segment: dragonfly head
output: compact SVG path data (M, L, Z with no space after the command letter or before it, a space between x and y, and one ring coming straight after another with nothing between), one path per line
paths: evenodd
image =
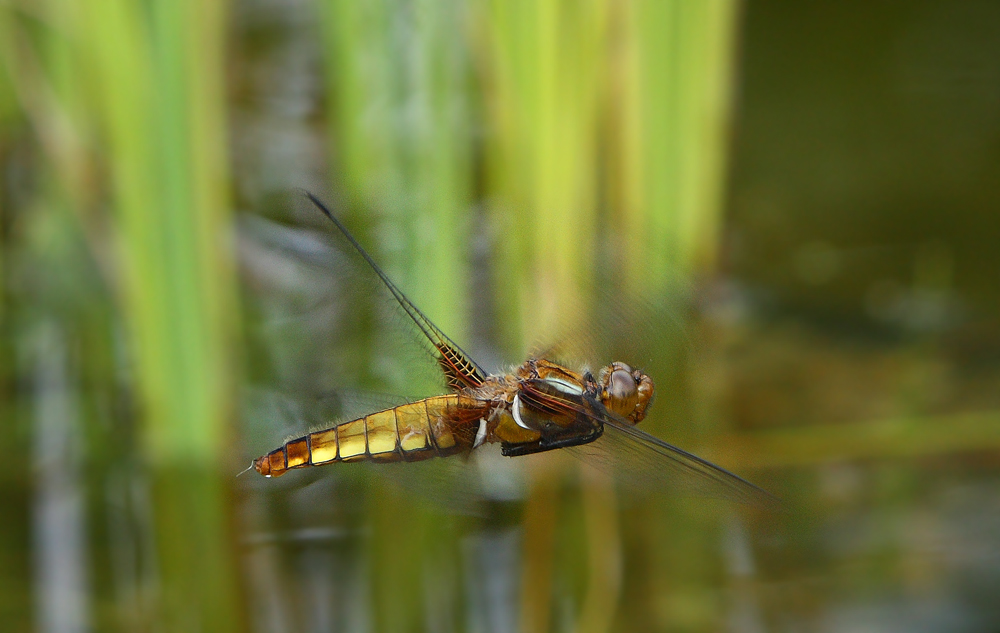
M644 419L647 409L652 402L654 391L654 384L651 378L639 370L634 370L626 364L617 361L602 369L600 374L601 394L601 400L605 407L625 418L633 424L637 424Z

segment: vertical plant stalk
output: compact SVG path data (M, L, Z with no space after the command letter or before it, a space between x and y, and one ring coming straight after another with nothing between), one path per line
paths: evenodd
M463 340L469 318L468 291L469 223L473 174L469 114L467 107L468 66L462 38L455 35L465 29L465 13L460 1L421 0L415 4L414 47L419 64L413 87L418 115L415 120L412 183L419 205L414 211L416 241L413 245L417 275L411 278L417 291L419 305L426 305L438 325Z
M614 489L614 483L607 474L585 465L582 472L583 482L583 505L585 514L588 575L587 592L583 600L579 631L583 633L600 633L611 630L621 590L622 576L622 549L617 498Z
M602 98L605 87L610 4L602 0L577 3L542 2L528 3L492 2L490 6L487 59L488 113L493 132L488 153L492 195L504 203L494 210L496 226L500 228L497 286L502 295L506 347L521 352L537 344L550 345L566 332L582 331L589 319L593 297L599 181L602 157L598 155ZM559 497L548 480L552 472L536 477L526 508L521 610L522 631L546 631L551 626ZM582 614L609 622L618 596L614 593ZM587 596L607 587L593 559L588 559L591 565ZM585 500L590 515L615 511L605 499L592 496ZM588 528L600 530L600 524L592 522Z
M527 633L543 633L549 630L553 607L552 586L554 577L558 498L555 485L551 478L541 477L535 479L523 515L524 544L520 599L520 631Z
M231 454L233 321L235 285L229 254L223 58L226 10L224 2L191 0L148 4L126 0L112 0L92 6L79 35L96 68L104 130L108 138L121 276L119 280L142 416L142 452L153 473L154 525L161 585L158 612L150 615L167 630L243 631L235 579L234 538L230 528L228 486L220 477L232 468Z
M461 340L467 324L467 220L474 172L468 140L467 82L468 68L462 40L454 35L466 28L461 2L417 2L407 12L385 0L361 4L344 0L325 0L319 5L323 27L335 172L348 200L370 213L381 214L386 221L378 233L402 239L402 244L393 244L379 257L419 306L443 329Z
M621 106L622 150L623 187L620 193L624 232L622 251L627 293L633 298L645 298L657 303L682 289L686 278L712 275L717 264L726 164L726 146L732 78L733 46L739 3L734 0L636 0L630 3L624 24L629 45L623 59L625 81ZM663 603L661 626L690 620L689 627L710 615L694 612L671 592L682 577L687 585L697 586L697 551L709 552L717 545L708 530L698 529L695 518L673 530L680 547L660 548L661 535L651 531L643 535L646 551L675 554L671 557L650 560L647 604L653 595ZM686 370L672 374L663 364L661 375L680 381L676 387L665 391L673 397L657 406L660 412L686 409L687 429L717 425L721 420L704 406L707 401L696 378L712 372ZM661 395L667 381L658 380ZM649 525L663 525L662 518ZM625 594L626 603L635 597Z
M599 98L602 91L608 10L603 0L565 5L554 3L491 3L489 42L488 108L495 146L489 151L492 194L505 203L497 211L496 224L503 229L498 265L499 287L504 294L506 341L510 348L524 347L526 337L552 338L573 315L584 317L589 306L595 248Z
M626 183L620 198L626 229L624 250L629 288L633 295L655 296L672 287L680 275L712 273L717 257L726 164L726 136L728 128L735 30L739 4L733 0L707 0L699 3L688 0L636 0L629 4L625 25L629 44L623 65L625 101L619 109L622 117L622 164Z
M606 172L597 147L609 147L624 177L622 186L609 190L613 228L622 228L620 277L631 295L656 300L673 289L680 274L711 271L716 256L722 185L729 62L736 3L731 1L637 0L627 3L491 2L488 67L489 115L496 144L489 152L493 194L511 203L516 211L496 218L504 229L498 274L509 324L508 342L530 336L553 337L555 323L570 313L585 324L591 302L599 180ZM534 574L547 578L543 557L536 558L526 549L524 582L543 592ZM590 516L614 511L614 503L595 494L583 500ZM621 136L601 138L603 106L621 119L608 126ZM525 594L525 610L542 599ZM531 531L532 539L548 542L548 535ZM612 529L593 521L590 530ZM592 571L604 564L593 558Z
M466 280L468 267L467 212L470 206L473 172L468 138L467 83L468 68L462 39L455 34L465 28L462 0L422 0L406 5L388 0L360 3L350 0L324 0L319 7L323 27L333 169L346 200L384 221L374 234L397 239L378 256L390 273L437 325L461 341L468 321ZM422 553L439 535L428 530L425 514L388 494L372 494L371 517L377 538L373 539L371 584L372 617L376 630L403 630L417 621L453 620L452 615L434 612L434 605L420 602L422 596L440 594L442 587L428 586ZM406 382L394 388L410 394L426 388L413 373L399 372ZM400 359L397 351L376 347L372 354L385 354L378 364Z
M318 5L324 45L326 77L331 126L330 139L335 173L340 174L346 194L352 197L351 202L366 201L386 189L391 192L399 187L398 134L392 111L398 100L398 75L394 71L399 62L392 54L392 0L375 0L361 3L348 0L322 0Z

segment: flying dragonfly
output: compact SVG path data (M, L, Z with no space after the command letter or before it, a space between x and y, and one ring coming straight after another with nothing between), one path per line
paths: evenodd
M757 486L712 463L638 429L652 403L655 389L651 376L620 361L611 362L595 374L587 370L577 371L546 358L530 357L508 373L488 374L409 300L333 213L313 194L305 192L307 199L330 220L364 261L429 345L448 387L449 392L381 410L291 440L252 461L254 470L266 477L277 477L290 470L343 462L410 462L467 454L487 444L499 444L502 455L514 458L563 448L607 464L612 463L634 483L660 484L755 505L775 506L776 498Z

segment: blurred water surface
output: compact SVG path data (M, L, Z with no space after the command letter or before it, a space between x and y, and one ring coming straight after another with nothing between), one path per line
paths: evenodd
M549 3L256 0L240 3L47 2L0 5L0 413L5 468L0 469L0 619L10 631L983 631L1000 626L1000 289L1000 187L1000 12L995 3L711 1ZM434 393L434 383L353 260L331 247L329 225L293 192L301 186L324 197L429 318L491 371L520 362L531 346L564 343L567 357L586 350L594 368L617 358L641 367L658 383L647 431L721 464L782 497L781 512L653 490L637 496L619 489L602 472L563 455L381 466L333 465L265 480L253 472L234 477L253 458L318 425Z

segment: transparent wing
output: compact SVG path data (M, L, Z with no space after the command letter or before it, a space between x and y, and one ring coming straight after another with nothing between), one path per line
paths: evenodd
M596 441L582 445L566 447L568 451L607 472L627 487L650 492L673 492L725 499L751 505L777 509L781 502L768 492L738 476L700 457L657 438L639 429L620 416L610 411L588 394L576 395L545 388L541 381L527 381L522 395L529 401L542 401L552 409L570 410L603 426L604 432Z
M290 200L282 195L261 215L243 217L239 226L238 242L247 303L251 316L247 343L255 373L250 379L280 386L283 391L320 393L332 386L401 393L412 399L477 385L483 380L484 371L420 311L385 274L342 223L315 197L305 193Z
M635 427L612 413L605 410L603 436L591 444L570 448L571 451L609 473L628 487L650 491L674 492L729 500L744 504L770 509L780 509L781 503L778 498L735 474L689 452L661 440Z
M692 343L685 329L685 307L681 300L662 297L656 302L632 295L627 295L608 281L590 289L590 300L568 308L566 312L588 315L584 320L573 320L568 316L566 322L558 324L550 338L533 342L528 351L532 356L559 362L567 367L596 369L612 360L622 360L634 367L654 369L661 375L672 366L681 350L689 349Z
M438 364L444 374L450 388L455 392L464 388L482 386L486 373L456 344L427 318L397 287L347 229L316 196L309 192L303 192L307 199L333 223L340 233L366 262L391 294L400 307L434 348Z

